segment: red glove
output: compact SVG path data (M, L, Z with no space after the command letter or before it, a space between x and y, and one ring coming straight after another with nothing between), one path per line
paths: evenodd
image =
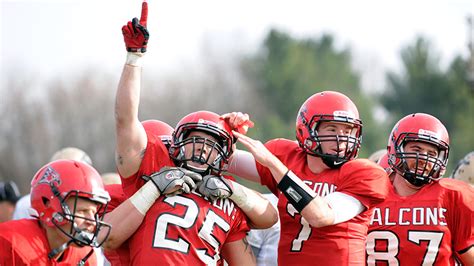
M146 51L147 44L149 37L149 33L146 27L147 27L148 6L146 0L142 4L142 8L140 20L135 17L124 26L122 28L122 32L124 36L125 45L128 52L138 52L145 53Z

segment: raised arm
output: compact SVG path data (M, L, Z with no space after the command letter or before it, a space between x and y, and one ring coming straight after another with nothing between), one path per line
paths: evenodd
M354 208L355 212L340 211L345 213L336 219L336 214L334 210L330 205L327 199L317 195L293 173L288 171L288 168L259 141L255 140L237 132L233 132L238 139L252 154L258 162L267 167L271 172L273 177L278 184L278 187L292 204L311 226L316 227L322 227L346 221L363 211L363 207L360 203ZM344 202L352 205L353 199L342 193L333 193L338 197L336 202ZM282 187L287 187L292 189L294 193L288 193L288 189ZM291 195L297 195L296 198L292 198Z
M140 21L136 17L121 28L127 50L127 57L119 83L116 96L115 110L116 132L116 164L118 171L122 177L128 177L137 172L141 163L147 142L146 133L138 118L138 112L140 96L141 80L141 61L146 51L149 34L146 28L148 11L148 7L147 2L143 2Z
M255 160L266 167L271 171L273 177L278 184L278 188L295 208L312 227L322 227L347 221L361 213L365 208L359 200L347 194L340 192L336 192L324 197L320 197L313 191L297 176L291 171L259 141L244 135L253 124L248 115L240 112L234 112L222 115L222 118L227 120L230 125L234 130L234 134L250 153L246 152L236 152L234 158L230 161L229 172L252 181L260 181L260 177L256 169Z

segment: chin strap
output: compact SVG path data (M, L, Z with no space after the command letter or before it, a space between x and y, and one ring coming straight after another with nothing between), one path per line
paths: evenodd
M421 187L427 184L431 183L430 180L422 179L423 178L418 178L415 173L407 172L406 172L401 175L405 178L406 182L407 181L412 185L417 187Z
M92 247L91 249L85 257L80 261L79 261L77 265L80 266L86 265L85 264L89 257L93 254L94 250Z
M52 250L48 255L49 260L57 259L57 257L65 251L73 241L74 240L70 240L57 248ZM77 265L79 266L83 266L91 255L93 254L94 250L91 246L91 249L85 257L79 261Z
M58 255L59 255L66 250L73 241L74 240L69 240L69 241L65 243L59 247L50 251L48 255L48 258L49 260L56 259Z
M320 156L322 160L325 165L332 169L336 169L341 167L343 164L347 162L347 160L343 159L337 159L327 156Z

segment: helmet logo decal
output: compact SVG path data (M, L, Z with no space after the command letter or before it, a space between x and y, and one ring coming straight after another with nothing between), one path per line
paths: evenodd
M350 112L351 111L341 110L337 110L333 112L333 114L335 117L336 120L337 118L338 117L346 117L353 118L355 117L354 113Z
M198 124L206 124L213 125L217 125L215 122L207 120L201 118L198 120Z
M438 134L435 132L428 130L423 129L419 129L418 134L421 135L426 135L438 138L439 140L440 138L439 134Z
M59 186L61 183L60 175L51 167L49 165L40 179L37 184L43 184L41 183L51 184L54 182L56 186Z
M298 118L300 119L303 124L303 125L307 125L308 121L309 122L306 118L307 114L307 108L305 104L304 106L302 106L298 114Z

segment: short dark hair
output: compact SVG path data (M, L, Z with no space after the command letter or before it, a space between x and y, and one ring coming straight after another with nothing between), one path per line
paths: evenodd
M0 202L5 201L11 202L11 203L15 204L19 200L21 196L18 188L14 181L8 181L6 182L0 182Z

